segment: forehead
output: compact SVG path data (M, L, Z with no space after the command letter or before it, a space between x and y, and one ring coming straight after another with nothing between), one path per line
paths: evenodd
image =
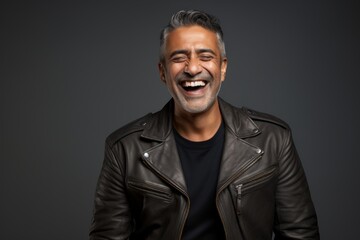
M166 43L166 50L171 51L180 49L199 48L204 47L213 49L214 51L218 51L218 41L216 33L206 29L200 26L183 26L171 31L168 35Z

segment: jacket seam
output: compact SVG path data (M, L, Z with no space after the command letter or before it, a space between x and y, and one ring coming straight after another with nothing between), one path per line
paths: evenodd
M281 169L280 162L286 147L286 144L288 144L290 140L291 136L291 130L292 129L288 128L286 130L286 135L283 140L281 149L278 156L278 160L279 172L277 181L278 179L279 181L279 176L281 175L280 170ZM282 232L282 226L279 212L278 211L278 207L276 206L277 202L276 200L275 203L276 214L275 214L277 222L278 228L273 230L276 230L277 233ZM275 191L277 191L276 189Z
M282 145L278 155L278 159L279 159L278 163L279 163L282 156L284 152L284 148L285 150L286 145L289 141L291 136L291 131L290 129L286 129L286 135L282 143Z

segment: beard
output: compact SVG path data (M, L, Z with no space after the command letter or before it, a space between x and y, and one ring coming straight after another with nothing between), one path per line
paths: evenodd
M216 101L221 88L221 82L218 89L216 92L216 94L210 95L205 96L204 99L196 99L178 98L178 104L182 106L180 107L187 112L193 114L198 114L204 112L208 110L214 105Z
M192 114L197 114L205 112L211 108L216 103L218 95L220 91L222 82L220 79L216 79L207 71L203 71L198 74L194 75L193 76L185 72L181 72L175 77L173 85L167 85L169 91L175 102L175 106L178 111L182 112L186 112ZM190 87L192 83L198 82L198 80L206 84L199 86L194 86ZM203 94L198 95L194 92L203 90Z

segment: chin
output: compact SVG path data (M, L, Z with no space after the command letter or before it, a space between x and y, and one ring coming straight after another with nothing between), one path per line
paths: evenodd
M184 111L193 114L197 114L205 112L213 106L215 102L216 98L200 103L190 103L186 101L182 102L179 104Z
M198 114L206 111L209 108L202 106L198 106L196 107L185 107L184 110L189 113L194 114Z

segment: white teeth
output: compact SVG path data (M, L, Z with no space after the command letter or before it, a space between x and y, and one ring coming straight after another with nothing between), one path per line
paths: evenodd
M204 81L186 81L181 84L185 87L197 87L204 86L206 85Z

